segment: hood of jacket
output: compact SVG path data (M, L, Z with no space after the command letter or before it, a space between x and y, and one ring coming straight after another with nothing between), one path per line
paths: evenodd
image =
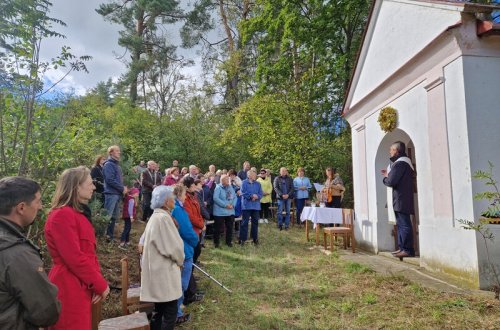
M29 244L38 251L39 249L30 242L22 233L22 228L16 224L4 218L0 217L0 251L5 250L15 245L20 244L27 243Z
M112 157L108 157L108 159L106 159L104 165L108 162L113 162L111 163L117 164L120 162Z

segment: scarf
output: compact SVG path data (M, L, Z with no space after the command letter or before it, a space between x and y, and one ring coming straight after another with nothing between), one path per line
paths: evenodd
M90 208L87 204L82 204L81 206L83 210L82 214L86 217L89 222L92 223L92 212Z

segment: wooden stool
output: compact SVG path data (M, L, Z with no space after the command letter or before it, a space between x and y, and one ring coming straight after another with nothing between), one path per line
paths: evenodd
M104 320L99 323L98 329L101 330L149 330L150 328L149 321L148 321L146 313L142 312L143 313L136 313L114 318Z

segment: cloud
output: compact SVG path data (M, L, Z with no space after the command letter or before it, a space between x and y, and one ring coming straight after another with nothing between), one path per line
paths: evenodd
M81 96L85 94L87 89L81 84L75 81L75 77L70 74L64 79L55 86L54 89L55 90L61 91L65 93L69 93ZM51 87L55 83L61 79L66 73L66 72L60 69L56 69L58 70L53 70L47 71L44 77L44 81L45 85L44 87L44 91Z
M117 44L119 36L118 31L120 27L104 20L95 10L104 0L71 1L63 0L54 0L49 16L63 21L68 25L64 27L54 24L53 29L65 35L66 39L58 38L49 38L43 41L41 57L46 62L58 55L63 45L71 47L71 52L77 56L88 55L92 56L92 60L86 63L89 74L82 72L73 72L57 87L63 89L73 87L78 94L96 86L98 82L112 78L116 80L126 69L125 65L115 58L114 53L123 54L125 50ZM56 81L63 75L61 70L47 72L44 80Z
M60 84L58 88L74 88L79 94L94 87L101 81L107 81L110 77L115 82L126 70L126 65L115 57L124 55L124 59L128 60L129 56L123 47L118 45L119 31L123 27L106 21L95 10L102 3L108 2L108 0L87 0L83 1L53 0L49 16L63 21L68 25L65 27L54 25L54 30L65 35L67 39L55 38L50 38L43 41L42 46L42 60L47 61L57 56L63 45L71 47L71 51L75 56L89 55L93 57L91 61L85 63L90 73L80 72L73 72ZM179 55L185 58L194 60L195 65L183 68L181 73L195 81L197 86L202 86L204 78L199 52L200 46L190 49L177 48ZM181 45L179 30L182 24L177 23L169 26L164 29L169 32L169 37L174 44ZM61 72L57 70L53 72L48 72L44 80L53 81L61 77ZM216 31L211 31L208 35L217 39ZM187 6L186 4L181 2L181 6Z

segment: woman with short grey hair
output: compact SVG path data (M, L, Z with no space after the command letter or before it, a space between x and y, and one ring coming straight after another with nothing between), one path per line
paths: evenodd
M184 260L184 249L183 242L179 234L175 220L171 216L171 212L175 206L175 198L172 187L162 185L155 188L152 193L151 207L154 211L145 228L145 234L141 278L141 290L140 297L141 301L154 302L154 312L151 321L151 329L174 329L177 315L177 300L182 296L181 279L181 270Z

